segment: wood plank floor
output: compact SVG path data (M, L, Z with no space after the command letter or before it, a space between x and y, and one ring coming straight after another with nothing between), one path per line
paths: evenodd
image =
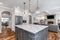
M10 34L7 33L7 36L3 36L1 32L0 34L0 40L16 40L15 35L15 34L12 30ZM50 32L49 30L48 35L48 40L60 40L60 32L56 33L54 32Z
M48 35L48 40L60 40L60 32L56 33L54 32L50 32L49 30Z

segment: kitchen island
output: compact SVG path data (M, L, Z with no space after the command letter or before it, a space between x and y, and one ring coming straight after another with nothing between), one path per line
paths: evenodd
M48 38L48 26L39 25L29 24L24 24L20 25L16 25L15 28L17 39L18 40L47 40Z

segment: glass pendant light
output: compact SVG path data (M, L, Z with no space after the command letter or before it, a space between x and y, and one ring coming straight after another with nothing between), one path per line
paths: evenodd
M31 15L30 5L30 1L32 0L29 0L29 15Z
M25 13L25 5L26 3L24 1L24 15Z
M26 11L26 2L22 3L24 4L24 15L27 15L28 11L27 9Z
M32 17L30 7L30 1L32 0L29 0L29 24L32 24Z
M35 14L36 13L40 13L40 11L38 5L38 0L37 1L37 6Z

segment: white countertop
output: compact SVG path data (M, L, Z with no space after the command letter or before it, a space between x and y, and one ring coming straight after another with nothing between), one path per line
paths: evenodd
M36 33L42 30L43 30L49 26L40 25L28 24L23 24L21 25L16 25L16 27L20 28L27 31L35 34Z

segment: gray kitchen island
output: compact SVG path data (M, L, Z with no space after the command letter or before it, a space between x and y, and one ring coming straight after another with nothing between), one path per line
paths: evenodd
M15 29L17 40L48 40L48 26L39 25L29 24L23 24L21 25L17 25L16 24Z

